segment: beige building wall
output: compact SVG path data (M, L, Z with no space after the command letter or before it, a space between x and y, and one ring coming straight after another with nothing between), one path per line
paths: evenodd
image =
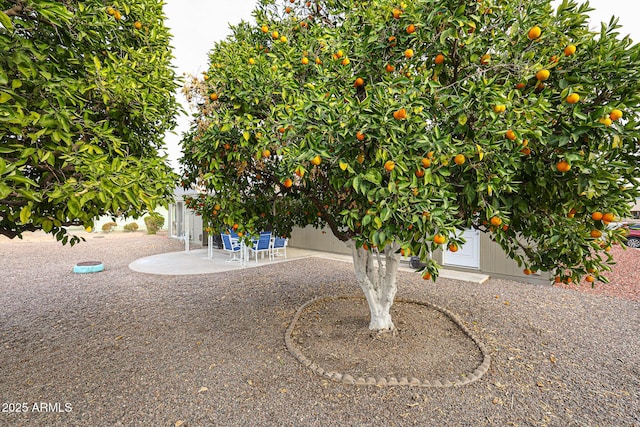
M443 266L448 269L486 273L494 278L500 278L530 283L547 284L551 283L550 275L544 271L537 274L525 275L522 268L518 267L517 263L508 257L498 244L492 241L490 235L486 233L481 233L480 242L480 269L471 269L447 265ZM289 241L289 246L300 248L351 255L351 251L344 242L338 240L329 229L321 230L308 226L304 228L297 228L292 231L292 235ZM437 251L432 255L436 261L442 265L442 251Z
M288 245L292 247L314 250L333 253L351 255L351 249L343 242L337 239L333 234L330 229L317 229L311 226L308 226L304 228L295 228L292 232L291 238L289 240Z

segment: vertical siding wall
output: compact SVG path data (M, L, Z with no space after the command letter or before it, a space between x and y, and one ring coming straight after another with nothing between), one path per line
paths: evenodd
M351 255L351 249L343 242L337 239L333 234L330 229L317 229L311 226L308 226L304 228L295 228L292 232L292 234L288 244L292 247L341 254Z
M547 284L551 283L550 275L544 271L539 274L525 275L522 268L518 267L517 263L508 257L498 244L492 241L489 234L481 233L480 242L480 272L495 278L500 278L530 283ZM320 230L310 226L303 228L295 228L288 244L293 247L350 255L351 251L344 243L335 238L329 229ZM445 268L463 271L471 271L478 272L478 270L451 266L444 266ZM442 265L442 251L436 251L433 255L434 259Z
M537 272L540 274L525 275L523 272L524 267L519 267L517 263L506 255L506 254L498 244L492 241L489 234L483 233L481 239L481 244L480 253L481 253L480 266L481 270L485 273L495 277L527 282L531 283L550 284L550 275L546 272Z

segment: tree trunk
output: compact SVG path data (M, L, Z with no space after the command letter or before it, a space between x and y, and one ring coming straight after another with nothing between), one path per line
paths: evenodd
M390 310L394 300L397 289L396 279L400 256L399 251L400 246L395 243L386 246L382 253L373 250L366 250L362 247L358 249L352 241L352 253L356 278L359 285L362 289L368 302L371 317L369 329L376 331L389 331L395 328L391 318Z

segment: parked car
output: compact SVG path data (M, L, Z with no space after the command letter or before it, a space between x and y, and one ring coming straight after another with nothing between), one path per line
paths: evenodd
M626 237L626 246L634 248L640 248L640 222L635 224L630 224L626 227L628 233Z

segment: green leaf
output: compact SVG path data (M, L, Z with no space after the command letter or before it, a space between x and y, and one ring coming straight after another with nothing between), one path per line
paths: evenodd
M80 205L76 199L74 198L73 198L67 201L67 207L72 216L72 218L77 218L80 212Z
M20 211L20 220L22 224L27 224L31 216L31 210L28 206L24 206Z
M374 184L379 185L382 181L382 176L380 172L376 170L371 170L367 171L364 177L364 179Z
M5 92L0 92L0 104L5 103L9 100L13 98L12 97L9 93Z
M10 31L13 31L13 26L10 17L5 13L1 10L0 11L0 24Z
M0 199L5 199L11 194L12 190L10 187L2 183L0 183Z

